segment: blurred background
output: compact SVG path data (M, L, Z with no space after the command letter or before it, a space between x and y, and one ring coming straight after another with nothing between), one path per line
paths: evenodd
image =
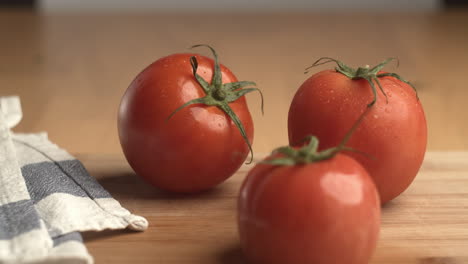
M318 0L314 1L300 0L291 0L287 1L275 0L256 0L252 1L246 0L231 1L227 0L201 0L197 1L185 0L159 0L155 1L147 0L136 0L132 1L126 0L65 0L2 0L4 6L30 6L35 7L45 12L77 12L88 11L92 12L101 11L131 11L166 10L179 11L183 10L188 11L205 11L209 10L218 11L222 10L229 11L269 11L276 10L280 11L291 10L322 10L370 10L401 10L405 11L412 10L418 11L427 10L434 10L444 7L464 4L465 0L396 0L392 1L384 0L357 0L353 1L339 0Z
M344 10L393 11L415 11L438 10L442 8L449 8L466 6L467 0L396 0L392 1L384 0L356 0L352 1L340 0L318 0L314 1L300 0L290 0L286 2L279 0L240 0L236 1L224 0L201 0L197 1L185 0L159 0L155 1L149 0L80 0L2 0L0 5L4 7L26 7L35 8L43 12L85 12L134 11L138 12L145 11L235 11L251 11L255 12L272 11L309 11Z
M220 55L221 62L229 67L239 79L256 81L265 94L265 116L261 116L259 96L255 94L248 95L248 102L256 125L254 151L265 153L277 146L287 144L287 114L294 92L308 76L303 74L303 69L321 56L335 57L353 66L374 65L388 57L399 57L401 66L391 65L387 69L398 73L416 84L425 109L429 128L428 151L453 151L468 150L468 124L464 106L468 97L466 84L468 72L468 19L467 0L355 0L313 0L241 0L235 1L217 0L132 0L0 0L0 95L20 94L23 104L24 120L14 131L21 132L47 131L52 140L73 153L109 154L122 155L117 135L116 118L120 98L134 77L149 64L159 58L173 53L186 52L189 46L199 43L208 43L215 47ZM316 70L333 67L329 65ZM203 49L198 52L208 55Z

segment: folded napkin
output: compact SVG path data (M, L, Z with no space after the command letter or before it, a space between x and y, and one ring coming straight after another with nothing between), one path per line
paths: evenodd
M65 151L49 141L45 133L33 134L14 134L9 130L20 121L22 116L18 97L0 97L0 263L75 263L93 263L93 259L86 250L79 232L84 231L98 231L106 229L122 229L127 228L139 231L145 230L149 224L143 217L134 215L125 209L92 177L88 173L81 163Z

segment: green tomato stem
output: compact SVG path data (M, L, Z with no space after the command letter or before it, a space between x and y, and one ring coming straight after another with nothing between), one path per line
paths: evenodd
M351 79L355 80L360 79L364 79L370 84L373 94L373 99L369 104L368 102L368 107L372 107L375 103L377 99L377 91L374 83L377 83L377 86L382 93L385 97L388 104L388 98L380 83L379 78L386 77L392 77L411 86L415 92L418 100L419 98L415 86L411 83L402 78L401 76L395 73L385 73L379 74L380 71L389 63L394 60L396 60L399 66L399 60L395 58L389 58L385 60L377 65L371 68L367 65L364 67L359 67L356 69L350 67L338 60L328 57L322 57L316 61L309 67L305 68L305 73L308 73L311 68L328 63L333 62L337 64L335 70Z
M247 136L244 126L239 118L228 104L237 100L248 93L255 91L259 91L261 98L261 109L263 115L263 103L264 105L263 95L258 88L244 88L250 86L256 86L255 82L248 81L244 81L222 84L222 74L216 51L211 46L204 44L199 44L191 47L192 48L201 47L205 47L209 48L213 55L214 59L214 65L213 76L211 84L201 77L197 72L198 66L198 62L195 56L190 57L190 61L192 68L194 77L205 92L206 96L201 98L197 98L185 103L172 112L167 119L168 120L179 111L188 106L194 104L203 104L209 106L215 106L217 107L227 114L234 123L248 146L250 154L250 158L247 164L250 164L253 160L253 152L251 144Z

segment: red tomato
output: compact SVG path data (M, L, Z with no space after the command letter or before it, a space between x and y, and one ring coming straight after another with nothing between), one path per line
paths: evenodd
M423 160L426 148L427 134L426 120L422 106L411 86L395 77L387 76L378 78L389 102L378 88L376 102L369 110L347 145L375 157L371 159L355 153L349 154L364 166L374 180L379 192L382 203L387 202L396 197L406 189L414 179L418 172ZM337 145L352 125L365 110L367 105L375 98L368 81L364 79L352 79L335 70L325 70L313 75L303 83L296 93L290 107L288 120L289 140L291 145L298 145L306 135L315 134L321 141L321 148L325 149Z
M357 161L344 154L338 154L330 159L308 164L288 166L276 166L268 164L258 164L250 171L241 188L238 203L238 221L241 245L250 263L263 264L283 264L287 263L314 264L367 264L376 246L378 238L380 219L380 204L377 191L366 171Z
M130 85L122 99L118 117L118 125L120 140L124 153L129 163L136 173L153 185L166 190L178 192L198 192L212 187L222 182L233 174L243 163L249 152L248 146L232 119L218 107L201 104L194 104L186 107L174 114L175 110L191 100L204 97L206 93L195 79L190 59L193 55L198 62L198 74L211 84L215 65L213 59L195 54L175 54L157 60L138 75ZM244 97L228 104L245 128L246 136L251 143L253 137L253 122ZM221 64L222 84L237 82L236 76L228 69Z

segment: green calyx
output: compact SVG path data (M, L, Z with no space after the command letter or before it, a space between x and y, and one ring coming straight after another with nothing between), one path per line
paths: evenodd
M305 73L308 73L308 70L314 67L331 62L335 62L337 66L335 70L353 80L359 79L363 79L367 80L371 87L374 97L372 101L368 104L368 108L374 105L377 99L377 91L374 82L376 83L382 93L385 97L388 103L388 98L385 92L382 87L380 82L378 78L385 77L392 77L397 79L411 86L415 92L417 97L418 97L416 89L414 85L404 79L399 75L395 73L384 73L378 74L383 69L385 65L396 59L394 58L389 58L385 60L379 64L371 68L367 65L364 67L360 67L356 69L350 67L346 65L342 62L338 60L332 58L326 57L322 57L312 64L310 67L306 68Z
M233 102L250 92L259 91L261 98L261 110L263 115L263 93L257 88L243 88L246 87L256 86L256 82L246 81L242 81L222 84L222 74L216 51L211 46L203 44L199 44L191 47L191 48L202 47L206 47L210 49L214 58L214 67L213 76L211 84L197 74L198 62L195 56L190 57L190 61L192 68L194 77L205 92L207 96L189 101L177 108L167 119L168 120L175 114L182 109L190 105L197 104L203 104L209 106L216 106L228 115L236 125L249 148L251 155L250 159L247 164L251 163L253 159L253 152L251 144L248 138L244 127L241 121L229 105L229 103Z
M263 163L274 165L283 166L291 166L301 164L306 164L313 163L324 160L329 159L333 157L339 152L343 150L351 150L347 147L341 146L330 148L320 152L316 150L318 150L319 141L317 137L310 135L305 138L304 141L308 141L308 144L298 149L296 149L290 146L286 146L275 149L272 153L274 155L278 153L283 155L281 157L275 158L268 160L263 161Z
M280 166L290 166L313 163L332 158L338 153L342 151L353 151L372 159L374 158L366 153L344 146L349 140L354 132L362 121L369 108L366 109L348 132L338 146L327 149L319 152L318 149L319 143L319 139L311 134L302 140L309 143L301 148L294 148L290 146L284 146L273 150L272 155L281 154L279 157L263 161L262 163Z

